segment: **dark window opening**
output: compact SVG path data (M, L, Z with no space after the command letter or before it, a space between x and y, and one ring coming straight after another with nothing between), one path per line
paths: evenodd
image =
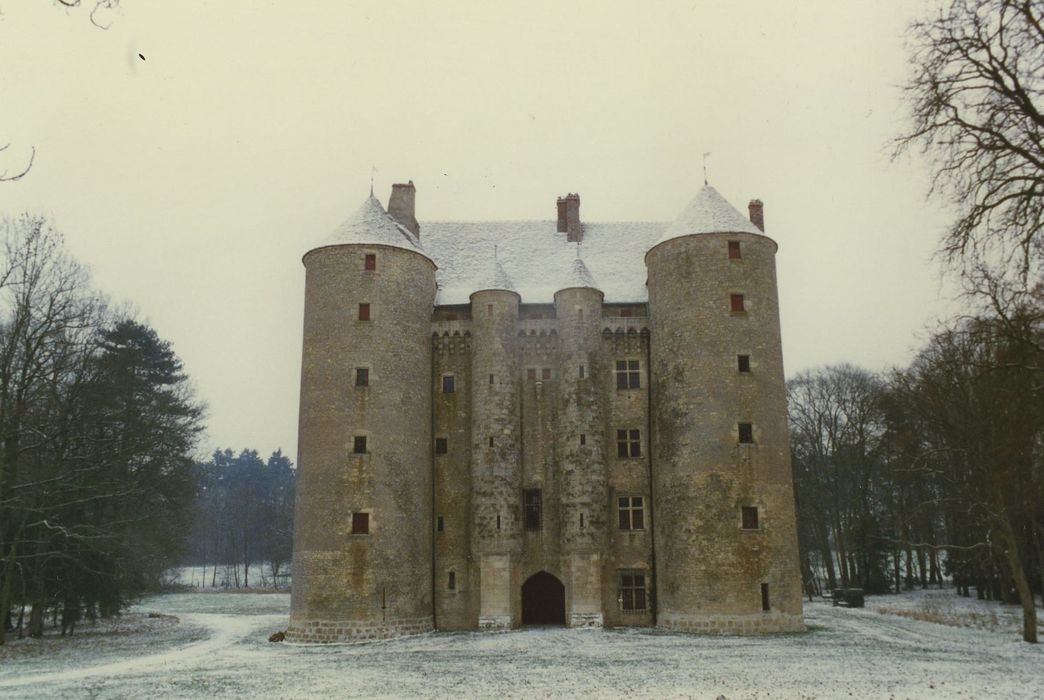
M356 454L365 454L367 451L367 436L354 436L353 447L353 452Z
M579 519L579 526L581 529L585 527L585 521L584 514L580 512Z
M745 312L744 296L743 294L730 294L730 308L732 312L737 313Z
M532 381L536 380L536 368L528 368L527 371L527 380Z
M581 379L585 378L585 366L583 365L579 365L579 370L578 375Z
M495 384L494 383L494 374L489 374L488 377L488 383L491 385Z
M582 446L586 445L586 434L580 434L579 439L579 444Z
M541 494L540 489L529 489L524 491L524 500L525 528L528 530L541 530L542 507Z
M753 437L752 423L739 423L738 426L739 443L744 444L751 444L754 442Z
M447 586L448 590L456 590L456 580L454 571L450 571L448 574L448 581Z
M357 368L356 371L355 382L355 386L362 387L368 386L369 372L368 368Z
M488 443L489 447L493 447L494 445L494 440L493 436L490 436L488 439Z
M364 270L371 271L376 269L376 254L366 254L364 264Z
M761 588L762 610L765 611L770 611L769 590L769 584L765 583L761 583Z
M626 613L641 613L646 611L647 607L646 599L645 576L644 572L634 571L620 571L620 601L622 611Z
M750 360L750 355L737 355L738 365L738 371L742 373L748 373L751 371Z
M616 361L615 370L618 390L623 389L635 389L640 388L640 360L624 360L622 361Z
M352 512L352 519L351 534L369 534L369 513L363 512Z
M437 532L444 532L444 516L437 516L436 524L436 528Z
M620 312L620 317L631 317L632 315L632 309L621 309Z
M617 430L618 458L636 458L641 456L640 439L640 430Z
M742 506L742 528L748 530L757 530L759 527L759 517L758 508L755 506Z
M738 241L728 241L728 257L731 259L740 259L741 255L740 242Z
M531 320L540 320L544 318L543 313L539 312L529 312L526 317Z
M492 316L494 307L492 303L488 304L487 305L486 309L487 311L487 316Z
M541 372L541 380L551 380L551 368L543 368Z
M365 321L370 320L370 303L360 303L358 306L358 320Z
M442 379L442 393L455 393L455 377L452 375L444 375Z
M459 319L459 315L456 313L447 313L445 319L445 320L450 321L455 321Z
M622 530L644 530L644 500L642 496L626 496L618 498L619 514L619 528Z
M448 439L444 437L437 437L435 440L435 454L448 454Z
M499 513L496 517L496 528L498 531L501 530L501 517Z

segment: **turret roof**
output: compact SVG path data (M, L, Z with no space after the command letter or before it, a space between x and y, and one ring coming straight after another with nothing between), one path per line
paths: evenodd
M428 257L417 238L407 229L394 220L385 210L377 198L371 193L353 215L340 225L321 243L312 249L349 244L359 244L382 245L412 250Z
M494 256L489 265L488 263L480 276L474 282L475 285L473 293L481 291L508 291L518 293L511 279L506 272L498 259Z
M578 255L573 261L566 283L559 289L581 288L600 289L597 284L594 278L581 258Z
M748 233L763 235L762 231L746 218L710 185L705 185L689 203L681 213L666 230L653 247L668 240L694 234L711 233Z

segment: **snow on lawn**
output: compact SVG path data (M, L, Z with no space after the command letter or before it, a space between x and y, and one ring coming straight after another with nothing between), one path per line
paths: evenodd
M134 609L178 616L189 629L205 628L206 635L173 643L162 629L143 633L121 661L105 649L110 642L99 637L86 646L81 636L47 664L0 650L0 697L410 697L530 697L615 696L729 698L1038 698L1044 696L1044 647L1021 643L1017 629L1001 625L991 630L949 626L876 611L887 603L915 609L925 594L870 598L868 609L835 608L822 602L806 604L807 633L764 637L704 637L635 629L598 630L530 629L499 634L445 633L356 645L306 646L267 643L267 635L286 626L290 596L284 594L196 593L152 597Z

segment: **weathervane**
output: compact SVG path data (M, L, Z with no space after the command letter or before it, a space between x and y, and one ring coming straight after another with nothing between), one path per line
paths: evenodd
M703 155L704 184L707 185L708 183L707 166L707 158L712 154L709 152L704 152Z

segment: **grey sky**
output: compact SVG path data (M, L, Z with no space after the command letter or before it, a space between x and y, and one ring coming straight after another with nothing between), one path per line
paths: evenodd
M702 153L709 151L710 182L741 211L751 197L764 199L767 232L778 241L784 350L788 374L824 363L850 361L876 370L908 361L930 320L952 308L930 254L947 219L945 209L925 202L928 175L917 157L890 164L887 144L905 115L897 87L907 73L901 33L920 3L523 2L153 2L126 0L108 32L93 28L84 9L66 11L40 0L0 0L0 144L11 141L0 168L15 169L33 144L38 151L33 171L20 182L0 184L0 213L34 210L51 216L98 286L118 302L126 300L174 346L209 409L209 435L200 452L219 446L283 449L295 460L303 278L300 255L352 213L368 194L371 167L376 165L375 192L385 204L392 181L415 181L419 221L553 219L555 196L578 191L588 221L673 220L702 184Z

